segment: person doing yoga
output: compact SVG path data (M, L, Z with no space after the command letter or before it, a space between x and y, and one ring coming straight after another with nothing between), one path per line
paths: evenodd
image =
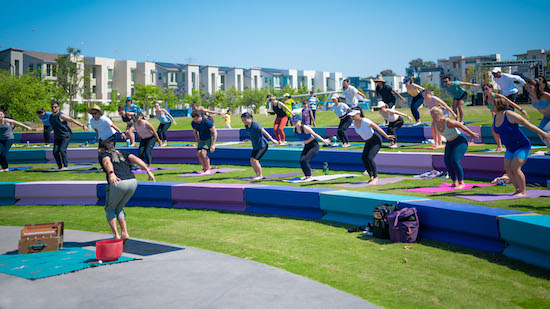
M326 145L330 144L330 139L325 139L320 136L316 133L308 126L302 123L302 117L299 115L293 115L292 121L295 127L294 131L296 135L300 140L304 142L304 148L301 154L300 159L300 165L304 173L305 177L304 181L312 181L312 176L311 178L312 172L310 162L319 152L319 145L317 139L321 141Z

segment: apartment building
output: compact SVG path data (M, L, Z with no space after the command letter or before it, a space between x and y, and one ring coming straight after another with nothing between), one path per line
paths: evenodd
M315 87L314 89L315 84L315 80L316 72L312 70L302 70L298 71L298 87L301 88L305 86L308 90L309 91L316 91Z
M540 49L534 50L529 50L524 53L514 55L517 61L530 62L531 65L525 70L517 70L521 73L526 73L534 77L540 75L550 78L550 50ZM525 65L521 66L525 68Z
M502 60L500 54L491 54L493 55L479 56L473 56L469 57L461 56L454 56L447 59L441 59L437 60L438 67L442 68L444 76L449 76L453 80L464 80L466 76L466 71L468 67L475 67L481 63L488 62L497 62Z
M220 90L219 71L219 66L211 65L207 65L205 66L200 66L200 74L199 78L200 82L200 86L206 93L212 94L219 90Z
M315 74L313 86L313 90L316 91L321 90L321 92L325 92L330 88L329 85L330 73L328 72L316 71Z
M110 102L112 93L114 90L116 92L114 83L115 59L99 57L85 57L84 60L85 65L90 76L85 82L85 88L91 95L90 99L94 101L99 101L105 103Z
M232 68L228 67L219 67L220 83L220 89L225 91L230 89L234 87L238 91L243 91L244 89L243 78L244 72L243 68L235 67Z
M244 89L259 89L264 87L264 85L261 78L261 69L259 68L251 68L249 69L244 71Z
M420 80L420 85L434 84L438 86L438 87L442 87L442 81L443 69L441 68L419 68L418 76Z
M343 75L341 72L332 72L331 74L330 72L330 76L328 84L328 91L342 91Z

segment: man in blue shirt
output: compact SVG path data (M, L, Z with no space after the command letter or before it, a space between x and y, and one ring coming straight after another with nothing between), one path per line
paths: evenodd
M50 133L53 129L50 123L49 118L49 117L52 113L48 111L45 111L44 108L40 108L37 112L38 116L43 123L44 127L43 131L43 135L46 148L50 146Z
M191 123L193 130L194 135L197 142L197 156L203 168L203 172L206 173L211 170L210 161L207 154L209 152L213 153L215 150L215 142L217 138L217 133L216 129L211 121L202 116L201 112L194 110L191 115L193 119L192 123Z

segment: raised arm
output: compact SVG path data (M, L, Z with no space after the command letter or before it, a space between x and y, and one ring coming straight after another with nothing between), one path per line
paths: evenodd
M201 108L201 110L204 114L204 112L209 113L221 115L223 114L220 112L215 111L204 108Z
M528 114L525 110L515 103L510 100L505 96L500 94L496 94L499 98L504 99L508 104L510 106L517 110L518 110L528 119L529 119L529 115Z
M60 119L66 121L71 122L81 127L86 131L90 130L84 125L78 121L69 116L65 114L61 114Z
M459 82L462 84L460 85L469 86L480 86L480 84L465 82L461 82L463 81Z

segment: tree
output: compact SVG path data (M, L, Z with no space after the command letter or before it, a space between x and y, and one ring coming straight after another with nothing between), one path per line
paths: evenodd
M81 50L69 46L67 49L67 53L61 56L55 60L57 65L57 84L64 89L66 94L69 99L70 109L70 115L74 116L73 109L73 103L77 94L81 93L84 89L84 83L89 77L88 69L85 68L84 63L84 58L81 54Z
M176 106L180 100L177 94L176 93L176 89L170 88L164 88L166 89L162 89L162 91L159 97L159 99L165 102L167 106L167 107L172 108L176 107Z
M437 66L435 62L431 61L428 61L424 62L422 67L431 68L436 68Z
M65 93L63 89L59 87L54 83L50 81L40 79L37 74L24 74L20 76L11 75L8 70L0 70L0 109L5 111L8 115L19 121L30 121L37 120L36 112L38 108L43 108L47 109L52 101L56 101L62 104Z
M387 69L382 71L379 73L383 76L394 76L396 75L391 69Z
M161 88L157 86L151 85L135 85L135 90L134 94L132 98L135 102L142 105L144 110L146 110L154 105L154 104L161 96Z
M246 89L243 93L242 106L253 109L254 113L257 113L260 107L266 104L266 97L268 92L268 88L262 88L260 89Z
M423 65L423 60L420 58L416 58L418 59L414 59L409 62L409 66L406 70L407 77L408 76L414 76L417 72L418 74L418 68L422 67Z

